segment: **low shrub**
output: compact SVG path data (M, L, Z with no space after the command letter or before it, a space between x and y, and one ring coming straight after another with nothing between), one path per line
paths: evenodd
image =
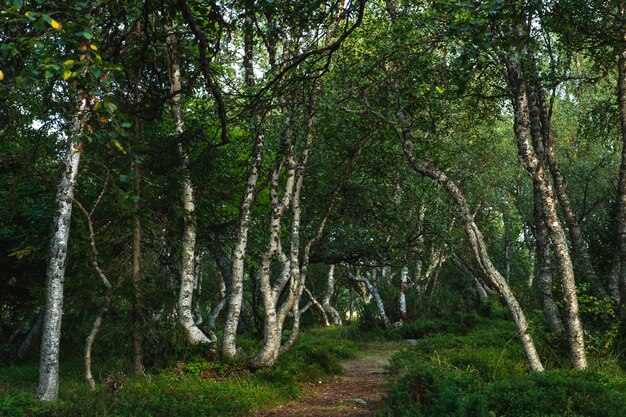
M357 335L352 328L303 330L294 347L277 361L274 367L253 372L249 369L246 357L226 361L217 358L214 353L196 348L182 351L181 357L170 366L159 369L153 367L145 377L124 374L123 368L102 367L102 359L95 362L100 365L93 370L99 383L96 392L91 392L82 378L82 362L80 357L66 358L61 364L60 400L47 404L39 402L32 393L37 382L38 368L36 363L32 362L0 369L0 417L11 416L43 417L114 416L170 417L179 416L231 416L246 415L255 410L270 407L295 399L300 393L300 383L320 380L341 372L340 360L353 357L358 353L356 341L345 339L346 335ZM248 358L258 347L258 341L241 337L239 341L243 345ZM108 377L118 380L123 384L119 390L113 391L103 383ZM119 358L108 358L107 364L116 363Z
M530 373L513 327L510 323L499 320L482 320L476 328L465 335L442 333L424 337L415 346L400 352L393 357L389 366L389 389L383 415L394 416L429 416L478 417L498 416L517 417L561 416L620 417L626 415L626 397L622 394L626 388L626 378L617 366L605 368L614 372L587 371L581 372L559 370L542 373ZM592 363L590 369L601 368Z

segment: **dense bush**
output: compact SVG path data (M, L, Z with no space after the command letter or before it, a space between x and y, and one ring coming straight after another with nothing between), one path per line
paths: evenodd
M383 415L398 417L405 416L426 417L435 416L472 417L505 416L510 417L561 416L619 417L626 415L626 398L623 394L626 384L626 378L618 368L614 373L598 372L550 371L540 374L529 372L513 326L508 322L497 320L482 320L477 327L466 335L439 333L424 337L412 348L403 350L393 357L390 366L389 390ZM433 320L425 320L422 324L412 323L411 328L430 328L433 324ZM438 326L446 327L441 323L436 322Z

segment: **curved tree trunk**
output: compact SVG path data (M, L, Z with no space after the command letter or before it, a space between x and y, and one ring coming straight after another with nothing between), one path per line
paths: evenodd
M314 296L309 289L305 286L304 288L304 292L306 293L310 300L311 305L315 306L322 316L322 318L326 327L330 326L330 324L326 311L322 305ZM303 310L301 313L304 313L304 308Z
M42 311L37 317L36 321L27 334L25 338L18 349L17 354L17 359L24 359L30 356L39 346L41 339L41 335L43 327L44 315L44 311Z
M442 172L416 159L411 146L411 132L402 109L398 108L398 115L402 129L401 137L405 154L412 168L417 172L432 179L447 191L458 208L464 229L474 253L476 259L485 274L503 298L507 305L518 331L521 343L532 371L542 372L544 369L531 336L528 332L528 323L520 305L505 279L493 265L491 261L481 232L475 223L467 202L458 187Z
M77 99L78 104L67 139L67 145L63 172L57 188L53 224L53 233L50 239L47 270L46 275L46 302L42 334L39 371L39 382L37 390L37 395L40 400L45 401L55 400L58 396L59 380L59 349L63 308L63 297L65 266L70 228L73 201L82 150L80 138L87 109L87 99L83 96Z
M181 278L178 305L178 318L184 330L189 344L208 344L216 341L215 335L210 340L195 323L192 312L195 273L196 223L194 193L189 166L189 156L187 148L183 142L179 140L178 149L181 158L182 192L182 202L184 214L184 228L182 244ZM173 32L173 28L168 24L166 28L169 33L166 38L168 52L170 89L170 108L174 123L174 134L181 136L184 131L184 123L181 100L181 76L178 58L179 51L176 38Z
M92 329L86 339L84 354L85 378L90 387L93 392L96 387L95 380L92 373L92 350L95 339L101 327L103 321L111 306L113 297L112 288L107 288L105 305L101 309L92 326Z
M335 281L334 273L335 265L331 265L328 272L327 279L327 289L322 302L324 309L330 316L333 324L341 326L342 324L342 320L340 315L337 310L333 307L331 303L331 299L334 293Z
M558 217L557 210L557 201L552 185L543 165L536 155L531 138L531 122L529 114L529 103L521 65L512 50L503 58L506 65L509 84L513 95L513 105L515 118L514 126L520 158L531 177L540 194L545 216L545 222L553 245L554 251L561 276L561 283L566 306L566 324L569 338L571 359L572 364L575 369L585 369L587 365L582 326L579 316L579 311L573 267L565 233Z
M583 271L590 283L592 294L597 297L604 298L607 294L600 281L591 262L589 252L583 238L582 232L566 191L565 181L559 166L555 148L554 137L551 127L545 100L545 93L536 80L528 86L528 98L530 125L530 131L537 156L539 160L547 162L552 176L556 197L564 215L573 251ZM529 61L533 58L529 57Z
M467 266L461 258L455 254L453 257L453 262L456 266L473 280L481 303L486 303L489 299L489 295L485 287L476 274L471 268Z
M248 233L252 217L251 209L255 198L256 185L261 167L264 143L264 136L258 115L254 111L251 116L252 124L252 130L257 132L244 193L240 207L239 222L236 242L233 250L232 263L231 288L229 299L228 311L225 324L222 345L222 353L227 357L233 357L237 354L236 335L239 324L243 298L244 259L247 246ZM244 29L244 67L246 87L250 90L254 85L255 79L253 66L254 4L253 0L246 0L245 4Z
M366 287L368 291L372 296L374 298L377 309L382 320L384 324L387 328L391 327L391 322L386 314L384 304L376 287L364 276L358 274L358 270L354 275L346 265L346 271L351 280L356 282L363 283Z

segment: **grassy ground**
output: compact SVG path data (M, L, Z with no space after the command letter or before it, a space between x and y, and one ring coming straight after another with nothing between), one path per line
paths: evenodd
M35 399L33 393L37 383L37 363L29 363L0 367L0 416L228 416L245 415L255 410L285 403L299 396L301 382L324 379L341 372L340 360L356 356L362 343L354 340L353 328L340 329L315 329L304 331L296 346L271 369L254 372L247 369L245 360L228 363L212 359L210 354L198 354L173 366L149 373L146 377L122 374L122 369L96 369L95 375L103 375L95 393L89 390L82 376L82 366L78 358L62 361L59 401L43 405ZM103 380L108 376L123 383L120 390L113 392Z
M626 417L626 376L620 367L617 356L590 357L590 370L583 372L567 370L567 349L554 348L555 341L536 340L548 371L542 374L529 373L515 329L508 320L475 318L460 327L458 321L421 320L408 324L402 331L405 336L420 337L413 348L403 350L392 358L390 369L390 386L384 416L443 416L484 417L507 416L513 417L560 416Z

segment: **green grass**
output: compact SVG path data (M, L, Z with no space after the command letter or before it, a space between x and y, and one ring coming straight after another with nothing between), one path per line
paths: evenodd
M457 330L453 324L447 326L435 321L438 330L420 339L414 347L401 351L392 358L389 368L390 373L388 397L381 416L422 416L493 417L497 416L518 417L562 416L621 417L626 416L626 377L613 358L590 358L589 371L578 372L550 367L547 372L540 374L530 372L513 326L510 322L497 319L480 319L469 332ZM559 354L540 341L538 347L543 357ZM433 320L426 320L423 324L413 323L410 328L433 327ZM551 364L556 361L545 361Z
M300 393L300 383L327 378L341 372L339 361L356 355L361 344L347 337L354 330L333 328L304 330L294 348L279 359L275 367L254 372L247 368L245 359L228 362L213 359L210 354L202 355L196 348L190 358L173 366L154 371L143 377L123 373L123 369L96 369L95 375L112 376L123 381L122 389L113 393L100 378L97 390L91 393L82 376L82 366L79 358L71 358L62 362L59 400L48 404L40 403L34 396L38 372L37 363L28 363L0 368L0 416L165 416L232 416L245 415L255 410L270 408L297 398ZM242 344L249 355L258 341L242 339ZM107 363L117 363L109 358Z

